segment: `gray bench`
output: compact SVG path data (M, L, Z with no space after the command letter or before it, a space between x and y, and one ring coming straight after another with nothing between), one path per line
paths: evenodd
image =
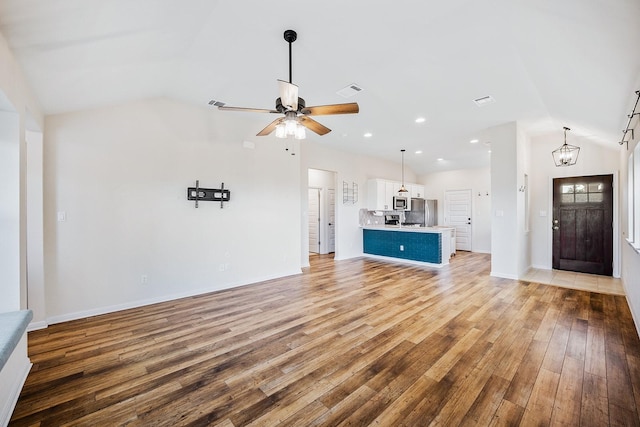
M0 313L0 370L2 369L10 357L13 351L21 339L34 315L31 310L21 310L12 312Z

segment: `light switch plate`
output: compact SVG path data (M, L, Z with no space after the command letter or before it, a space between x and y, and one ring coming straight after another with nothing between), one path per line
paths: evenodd
M66 212L62 211L58 211L60 212L57 212L57 221L60 222L65 222L66 220Z

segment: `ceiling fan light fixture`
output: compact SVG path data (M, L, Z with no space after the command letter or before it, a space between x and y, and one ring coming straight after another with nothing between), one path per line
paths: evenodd
M306 130L304 125L300 123L299 119L295 112L287 112L285 119L275 126L275 136L278 138L286 138L292 135L296 140L306 139Z
M578 156L581 148L573 145L567 144L566 139L566 132L571 129L564 126L564 144L560 147L552 151L552 154L554 161L556 167L566 167L574 165L577 163Z
M276 138L286 138L291 136L297 139L306 139L306 128L321 136L331 132L329 128L314 120L310 116L349 114L359 113L359 107L356 102L306 107L305 99L298 97L298 86L292 83L292 44L297 38L297 33L293 30L286 30L283 37L289 46L289 81L278 80L279 96L276 100L274 109L232 107L218 101L210 100L209 105L217 106L219 110L284 114L286 116L274 120L260 131L256 136L265 136L275 132ZM353 83L349 88L357 92L363 90Z
M305 127L299 124L297 124L297 125L294 137L298 140L301 140L306 138L306 132Z
M298 127L297 121L292 119L289 119L285 120L285 132L286 136L293 135L295 135L297 127Z

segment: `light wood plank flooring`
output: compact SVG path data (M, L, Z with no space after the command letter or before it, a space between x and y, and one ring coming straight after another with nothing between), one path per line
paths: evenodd
M11 425L246 426L378 425L382 426L535 425L639 425L640 383L640 344L624 297L489 277L489 255L459 252L450 265L440 270L360 259L335 262L328 257L316 256L304 274L239 288L56 325L29 334L29 352L34 365L16 407Z

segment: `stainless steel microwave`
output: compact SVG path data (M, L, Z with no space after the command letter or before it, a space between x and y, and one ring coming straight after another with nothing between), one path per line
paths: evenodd
M397 197L393 197L393 209L396 210L408 210L408 199L407 197L403 197L395 196Z

